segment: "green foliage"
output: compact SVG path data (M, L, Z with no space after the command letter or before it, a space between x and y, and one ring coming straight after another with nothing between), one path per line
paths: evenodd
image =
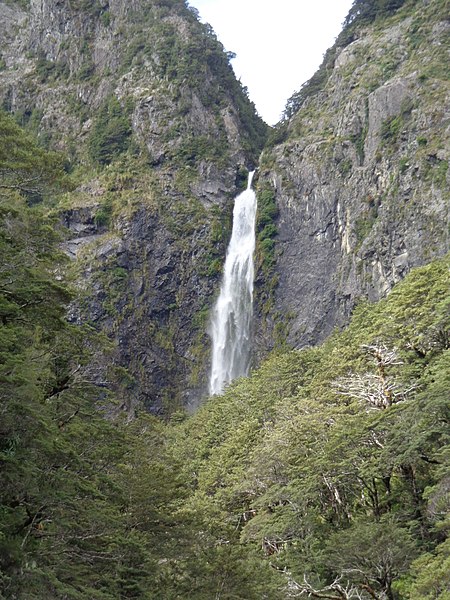
M108 28L111 23L111 14L108 9L101 13L101 21L104 26Z
M313 96L322 90L327 80L333 69L337 49L335 44L334 46L326 51L323 61L318 69L311 79L303 84L299 91L295 92L288 100L285 107L283 115L283 120L288 120L298 111L308 98Z
M433 182L438 185L442 186L442 187L446 185L448 169L449 165L448 166L448 161L444 160L437 161L433 174Z
M113 410L112 401L91 363L91 351L104 343L89 327L79 328L65 322L66 307L72 297L61 277L63 257L59 251L57 229L42 204L29 207L19 190L9 184L35 169L36 161L45 166L52 163L52 155L46 157L11 120L4 118L1 130L8 135L8 153L0 156L0 376L1 423L0 428L0 595L4 599L54 598L70 600L130 598L155 599L161 597L161 590L176 588L176 582L167 584L183 563L183 548L193 544L188 522L176 515L184 494L178 466L166 455L164 435L160 423L143 415L131 424L105 419L101 409ZM123 368L114 374L122 386L133 386L133 380ZM113 267L110 272L115 281L124 281L128 274L122 267ZM15 172L12 157L18 157ZM52 178L49 184L51 189L57 184Z
M354 0L353 4L344 22L344 28L355 22L362 23L369 23L378 18L388 16L396 12L400 8L402 7L406 0Z
M40 83L44 83L48 81L54 81L58 79L65 78L69 77L69 68L66 62L63 61L55 62L46 59L45 55L39 55L36 64L36 73L38 77Z
M351 140L355 145L360 165L364 164L365 152L364 148L365 146L365 141L367 136L368 126L364 126L359 134L353 136Z
M14 5L15 4L19 6L23 9L25 10L29 8L30 2L30 0L6 0L6 4L10 4Z
M348 529L334 533L327 542L324 559L331 569L336 572L347 572L350 581L363 588L366 583L375 588L382 587L387 593L391 593L392 585L395 579L407 572L412 560L417 553L415 544L411 536L405 529L388 519L381 519L380 522L362 523L356 523Z
M402 157L399 162L399 170L400 174L404 174L407 170L409 167L409 158L407 157Z
M412 100L408 99L403 102L399 114L395 115L384 120L381 125L381 129L380 133L382 142L385 147L390 147L394 148L397 146L402 133L405 129L411 117L411 112L414 105Z
M59 154L46 151L38 146L36 142L19 127L10 116L0 110L0 137L1 141L0 152L0 190L16 191L26 197L28 201L34 203L49 195L49 193L62 189L68 185L64 173L63 158Z
M63 281L54 278L62 269L56 231L42 204L29 207L18 189L8 186L1 188L0 271L0 371L2 414L0 429L0 579L3 597L19 600L31 598L101 599L130 598L223 598L249 600L288 598L291 590L331 589L337 580L363 598L383 597L426 598L432 588L433 597L446 597L448 554L446 540L450 365L449 257L413 272L379 304L359 306L349 327L317 348L273 354L250 378L240 380L203 406L190 418L176 418L167 427L142 414L130 423L104 418L98 407L113 408L103 383L98 381L90 353L101 341L91 329L71 326L63 319L70 295ZM27 154L24 143L32 141L8 118L11 156L20 156L16 171L5 153L0 163L5 182L16 181L35 168L33 160L45 161L45 154ZM276 210L274 190L264 189L259 195L258 243L274 243ZM122 298L128 281L128 271L111 262L101 276ZM119 388L132 390L135 383L126 368L109 369ZM173 352L173 325L152 332L161 347ZM210 235L212 245L224 242L223 226L216 214ZM206 306L196 314L193 325L203 331L208 311ZM98 211L100 221L110 212L107 201ZM376 390L381 389L382 405L373 401ZM49 178L49 189L57 189L57 181ZM43 197L49 193L42 179ZM393 352L394 361L382 358Z
M248 98L247 90L236 79L229 61L233 58L233 54L225 52L210 25L198 23L193 12L189 10L180 2L172 2L174 6L178 5L180 12L190 25L188 35L181 36L173 23L163 17L167 12L161 3L156 3L148 13L151 34L137 30L126 52L122 66L122 70L151 61L156 72L161 79L177 84L177 88L183 91L187 89L197 97L205 107L215 114L220 136L216 139L205 138L197 140L188 129L188 125L182 117L179 123L179 131L175 132L178 137L182 137L186 145L176 157L179 161L186 160L192 164L198 151L200 161L205 151L209 152L214 160L221 159L227 152L228 144L223 123L222 109L231 101L236 105L239 118L242 125L240 131L244 147L253 160L257 160L267 136L267 126L257 114L254 105ZM180 116L185 117L183 101L179 105Z
M110 223L113 208L112 201L111 197L108 197L106 201L100 206L95 214L94 219L95 224L99 228L104 227L108 227Z
M268 130L267 126L257 113L254 104L250 100L246 88L241 88L239 84L234 83L234 96L238 109L238 113L243 124L244 141L243 146L250 154L252 158L256 161L265 145L267 138Z
M273 266L275 258L274 256L275 240L277 233L277 229L275 223L278 214L278 210L275 200L275 193L273 189L266 188L258 192L257 220L256 224L257 240L257 249L261 266L267 274Z
M53 166L54 157L37 149L29 138L7 119L2 119L3 132L16 134L10 139L8 156L0 157L1 188L0 201L0 251L2 266L0 274L0 370L2 413L0 432L0 457L2 477L0 500L0 568L2 585L6 598L47 597L55 591L74 599L83 587L87 596L95 584L94 577L87 574L86 566L93 556L109 550L108 536L115 524L113 505L119 497L113 485L104 478L103 471L117 456L121 435L95 411L93 399L98 393L94 384L83 380L86 360L84 345L91 337L89 332L74 329L64 321L66 304L72 297L64 284L55 279L55 271L60 270L62 258L57 248L58 238L54 223L46 214L43 205L28 207L17 186L12 189L11 181L20 181L24 175ZM49 187L54 186L59 171L52 169ZM101 561L97 562L98 573L106 573ZM39 182L43 189L47 182L43 174ZM84 584L71 586L78 576ZM73 569L68 573L66 559L72 563ZM106 498L112 503L108 508L105 504Z
M85 81L90 79L93 75L95 71L95 69L94 65L91 61L90 59L87 59L81 66L77 73L78 80L81 81Z
M439 575L436 590L445 590L445 552L429 550L442 542L443 528L438 526L450 508L444 501L448 469L449 379L449 257L411 273L385 300L375 305L361 304L347 330L333 336L320 348L275 354L247 379L232 384L222 397L216 397L199 409L198 413L175 429L173 451L177 457L190 455L185 464L186 477L191 479L192 493L186 504L196 514L202 514L201 530L233 547L246 548L244 556L268 560L275 569L268 589L281 589L280 572L286 577L285 583L306 594L313 590L334 590L337 581L363 598L392 597L401 590L414 589L417 599L425 591L433 566ZM374 401L375 388L390 400L381 406ZM276 591L273 598L288 597L287 592ZM383 362L392 350L395 360ZM425 551L423 560L412 561Z
M419 557L412 565L413 583L409 591L409 597L412 600L447 600L450 587L450 537L436 548L433 553L426 553Z
M130 119L116 98L112 97L103 107L100 111L92 127L89 140L89 150L92 160L102 165L110 164L114 158L126 151L130 143L131 129Z
M231 220L229 215L220 210L218 206L213 206L210 221L210 235L205 250L204 260L200 272L209 277L216 278L221 275L223 267L223 258L231 230ZM245 174L248 176L248 172Z
M212 258L208 265L206 273L208 277L216 277L220 275L222 271L222 260L219 258Z
M381 138L385 141L395 141L404 126L403 119L401 115L400 115L389 118L382 122L381 131Z
M368 215L363 217L358 218L355 223L355 233L357 240L358 244L361 244L370 232L374 224L376 219L376 215L371 210Z
M274 127L270 129L266 145L268 147L272 147L282 143L286 140L288 136L288 132L287 125L286 121L282 121Z
M227 156L227 142L223 139L212 139L208 136L201 136L189 137L185 136L181 145L176 151L175 158L178 163L184 166L188 165L191 166L196 164L200 160L204 160L219 161Z
M345 159L341 161L340 161L338 165L338 169L340 173L343 177L347 177L351 172L353 167L353 164L351 159Z
M79 10L84 11L89 14L93 16L98 16L104 12L103 8L104 4L98 0L72 0L71 4L71 8L75 10Z
M233 383L222 396L207 401L192 418L178 415L167 427L147 415L136 415L132 423L113 417L117 410L90 352L104 342L89 327L79 328L65 322L66 307L73 297L63 279L63 264L55 221L47 215L46 203L66 184L61 158L44 151L8 117L0 113L0 401L0 595L6 599L54 598L67 600L132 598L277 600L291 596L343 598L336 585L341 585L363 600L378 598L448 598L448 508L450 346L448 257L415 271L378 305L362 304L355 310L351 324L317 348L274 353L250 378ZM189 42L189 59L176 60L184 44L168 35L160 49L162 75L191 84L214 72L226 82L230 69L210 31ZM219 272L221 252L229 230L222 218L186 197L186 201L157 207L163 223L181 238L201 228L205 236L205 270L212 276ZM127 114L113 98L101 110L91 130L90 157L103 166L128 150L131 129ZM258 192L258 249L260 264L269 273L273 265L277 211L273 189ZM254 117L243 90L225 86L217 90L198 84L201 101L218 107L225 94L237 92L251 152L261 144L266 130ZM130 273L112 260L97 276L112 293L103 308L114 317L121 311ZM95 217L97 226L108 226L113 212L113 191L135 188L136 172L111 173L107 194ZM222 150L203 137L186 139L179 152L183 162L223 158ZM357 24L392 13L400 2L356 2L347 33ZM148 329L171 361L174 352L175 324L169 319L167 327ZM189 361L203 353L207 306L196 314L191 325L199 331ZM126 368L114 367L106 370L121 389L132 390L136 382ZM331 63L326 63L321 74L295 99L300 103L323 87ZM449 164L426 158L433 179L443 185ZM371 208L355 226L360 242L373 226ZM400 136L401 124L394 119L384 125L383 136L387 142ZM159 9L184 9L182 0L160 0L151 4ZM71 6L101 14L100 5L79 0ZM40 69L49 82L54 75L54 66L42 62ZM354 142L362 159L365 131ZM189 191L188 169L176 179ZM286 323L278 323L279 337L285 335ZM26 120L40 122L39 113ZM177 308L178 297L168 310Z
M258 230L262 230L266 226L272 224L278 213L278 210L275 201L275 193L273 189L264 189L258 196L258 209L257 224Z

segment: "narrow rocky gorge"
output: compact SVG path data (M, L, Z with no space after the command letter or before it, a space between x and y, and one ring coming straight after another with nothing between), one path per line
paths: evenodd
M263 123L229 65L232 58L184 0L0 0L0 599L6 600L275 600L326 598L333 600L448 600L450 547L449 521L450 258L449 249L449 25L447 0L354 0L342 31L316 74L288 99L284 119L273 129ZM212 362L212 340L219 359Z
M404 2L377 21L349 21L314 78L289 100L285 119L273 131L259 160L268 131L233 74L226 54L213 33L182 0L77 1L0 2L1 43L0 102L47 145L65 153L74 188L56 206L69 233L63 246L72 258L78 295L68 315L73 323L88 323L109 337L110 351L97 357L97 380L108 382L127 412L142 404L159 415L184 407L193 408L206 395L211 346L207 331L210 311L217 295L227 242L231 232L232 200L245 184L248 170L257 165L258 222L254 365L279 344L298 348L316 344L347 322L353 309L362 299L377 301L413 268L444 254L448 247L449 197L448 145L449 91L446 68L449 27L443 2Z

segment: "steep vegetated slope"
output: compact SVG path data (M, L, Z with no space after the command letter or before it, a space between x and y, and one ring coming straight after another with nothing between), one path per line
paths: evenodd
M7 115L0 112L0 215L0 596L9 600L53 599L66 600L116 600L120 598L212 598L222 577L223 554L214 537L203 531L203 515L184 510L191 483L168 445L170 429L143 411L131 421L123 414L111 420L110 407L114 399L105 382L99 387L97 354L110 355L114 350L109 339L90 326L69 323L66 318L68 304L77 292L66 279L68 257L62 252L57 215L52 214L52 199L71 185L60 155L44 150ZM248 596L264 589L264 578L254 578L249 562L240 569L246 553L236 552L233 567L238 568L232 587Z
M60 158L37 147L9 116L0 115L0 131L9 148L0 152L0 252L1 418L0 433L0 597L7 599L112 600L119 598L209 600L214 597L248 600L320 597L368 600L444 599L448 593L448 529L450 296L449 256L414 270L379 304L360 304L348 328L315 348L274 353L250 378L234 383L223 396L212 398L192 417L177 413L166 426L142 412L133 419L103 419L92 353L109 342L91 328L68 323L64 316L72 294L64 277L64 257L46 201L68 184ZM101 404L108 409L107 388Z
M180 457L189 455L184 469L193 489L185 505L196 514L202 515L205 530L214 539L226 565L217 586L223 585L225 598L263 598L410 599L446 598L448 593L448 498L450 351L449 347L450 265L448 257L415 270L379 304L360 304L347 330L334 335L319 347L275 354L249 377L231 386L222 397L214 397L175 432L174 452ZM233 562L237 554L244 557L243 566L264 557L273 573L260 567L261 577L268 578L265 590L248 594L235 592L233 577L240 572ZM204 532L202 539L206 545L209 539Z
M71 597L101 597L89 594L92 580L106 577L105 548L111 548L112 537L125 497L114 483L118 462L130 448L117 426L107 422L96 408L98 389L93 383L87 346L95 347L102 343L89 328L69 325L64 317L72 295L62 274L67 260L58 247L60 239L55 233L56 218L51 218L42 203L31 205L37 194L45 199L66 186L62 162L57 155L46 152L21 130L11 118L1 114L0 187L0 403L0 598L66 598L64 581L70 582ZM78 578L84 583L82 588L77 584Z
M194 11L187 8L183 0L87 1L42 0L30 2L0 2L0 36L1 42L0 99L5 109L13 113L18 122L38 134L41 142L66 153L76 189L62 201L64 223L72 233L66 247L75 259L81 297L74 305L71 316L73 322L87 323L109 335L117 350L106 359L98 356L99 380L108 381L127 410L140 403L157 412L197 402L202 393L208 360L207 313L217 283L228 232L230 202L243 183L247 168L257 161L267 129L235 78L226 53L209 26L200 24Z
M249 378L233 383L223 396L211 398L191 417L179 410L165 425L138 406L166 411L192 396L208 361L204 322L225 247L228 203L260 148L265 129L232 76L227 59L210 30L198 24L194 14L177 0L96 2L43 0L0 2L1 53L0 90L5 111L0 114L0 598L7 600L177 600L281 600L298 597L356 600L446 600L449 588L449 514L450 262L445 252L448 198L445 138L447 83L445 2L356 1L342 35L317 74L289 103L286 120L263 155L259 180L259 349L280 345ZM334 324L342 324L360 297L348 326L312 349L288 350L283 341L304 346L324 337ZM58 233L62 219L72 233L68 240ZM112 415L114 403L133 412Z
M261 257L259 343L262 349L285 340L297 347L316 343L329 335L334 327L346 323L354 306L361 298L380 299L412 268L444 254L449 245L449 73L449 38L448 3L442 0L373 1L357 0L336 43L326 54L321 69L288 101L285 120L275 131L269 148L264 151L259 182L260 197L267 211L260 228L260 253Z

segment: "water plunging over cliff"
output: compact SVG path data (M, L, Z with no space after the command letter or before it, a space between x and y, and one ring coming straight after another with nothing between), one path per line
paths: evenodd
M253 256L255 245L256 195L251 187L254 172L250 172L247 189L236 198L234 206L232 236L228 247L220 293L212 313L210 334L212 338L212 362L209 389L211 395L221 393L226 385L238 377L247 375L250 366L251 350L251 330L253 310L253 289L254 271Z

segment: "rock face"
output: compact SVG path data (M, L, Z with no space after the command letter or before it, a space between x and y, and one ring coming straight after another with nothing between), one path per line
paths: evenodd
M194 407L204 393L209 359L208 312L216 291L227 240L232 200L239 190L248 167L255 164L265 139L266 127L235 78L227 56L211 29L198 21L195 11L186 7L184 0L46 0L0 1L0 102L49 146L67 153L76 187L61 203L61 218L69 233L64 248L74 261L79 298L70 309L70 320L92 326L109 338L110 351L96 354L96 379L114 390L123 407L131 412L141 404L156 413L168 413L181 406Z
M356 40L345 47L337 48L333 67L321 91L307 97L288 123L284 141L265 151L262 158L259 188L274 189L278 212L274 273L279 283L272 291L272 310L268 318L263 316L264 282L261 287L257 332L259 351L264 352L275 343L276 315L284 316L288 342L295 347L317 344L336 327L346 323L355 304L363 298L375 301L383 297L410 269L445 253L449 247L449 141L450 93L447 68L449 24L440 1L418 2L406 6L395 14L359 29Z
M76 253L82 274L80 298L71 309L70 320L80 323L88 321L101 331L108 334L113 344L107 356L97 356L99 374L108 380L123 403L120 407L129 410L142 403L156 413L169 412L181 404L193 408L204 393L205 372L208 359L207 348L209 343L205 334L207 314L205 304L214 295L215 279L207 276L206 256L209 246L209 225L204 212L183 240L176 229L171 229L157 212L144 205L136 208L132 216L118 217L113 230L102 234L101 228L85 236L70 239L65 243L69 251ZM64 216L69 227L79 236L80 225L84 222L86 234L95 224L94 219L82 210L67 211Z
M245 180L248 167L255 165L267 131L233 74L226 54L209 27L200 24L194 11L181 0L0 0L0 102L48 146L65 151L75 188L62 199L58 209L69 234L63 246L73 261L79 295L68 316L73 322L89 325L106 336L110 349L97 353L93 372L100 385L113 389L121 407L131 412L141 404L156 413L168 414L180 406L194 408L205 391L209 359L208 316L217 288L230 227L231 202ZM448 143L450 95L448 81L448 18L441 0L412 0L371 23L352 24L352 35L336 45L326 66L294 106L291 117L284 123L262 155L257 176L260 201L259 259L261 267L257 280L256 354L259 359L279 341L298 347L319 343L337 326L345 325L355 304L364 297L374 301L382 297L411 269L448 250L449 198Z
M0 1L0 47L2 66L0 73L0 102L38 132L52 138L52 146L59 147L85 160L97 116L110 99L117 99L132 128L135 143L147 148L147 158L153 166L171 160L178 151L180 161L195 163L202 157L209 163L220 142L224 146L232 165L244 164L249 159L243 147L256 149L263 139L265 128L234 77L226 55L210 29L198 22L194 11L187 9L183 0L103 0L62 2L58 0ZM197 138L197 147L189 144L193 137Z

